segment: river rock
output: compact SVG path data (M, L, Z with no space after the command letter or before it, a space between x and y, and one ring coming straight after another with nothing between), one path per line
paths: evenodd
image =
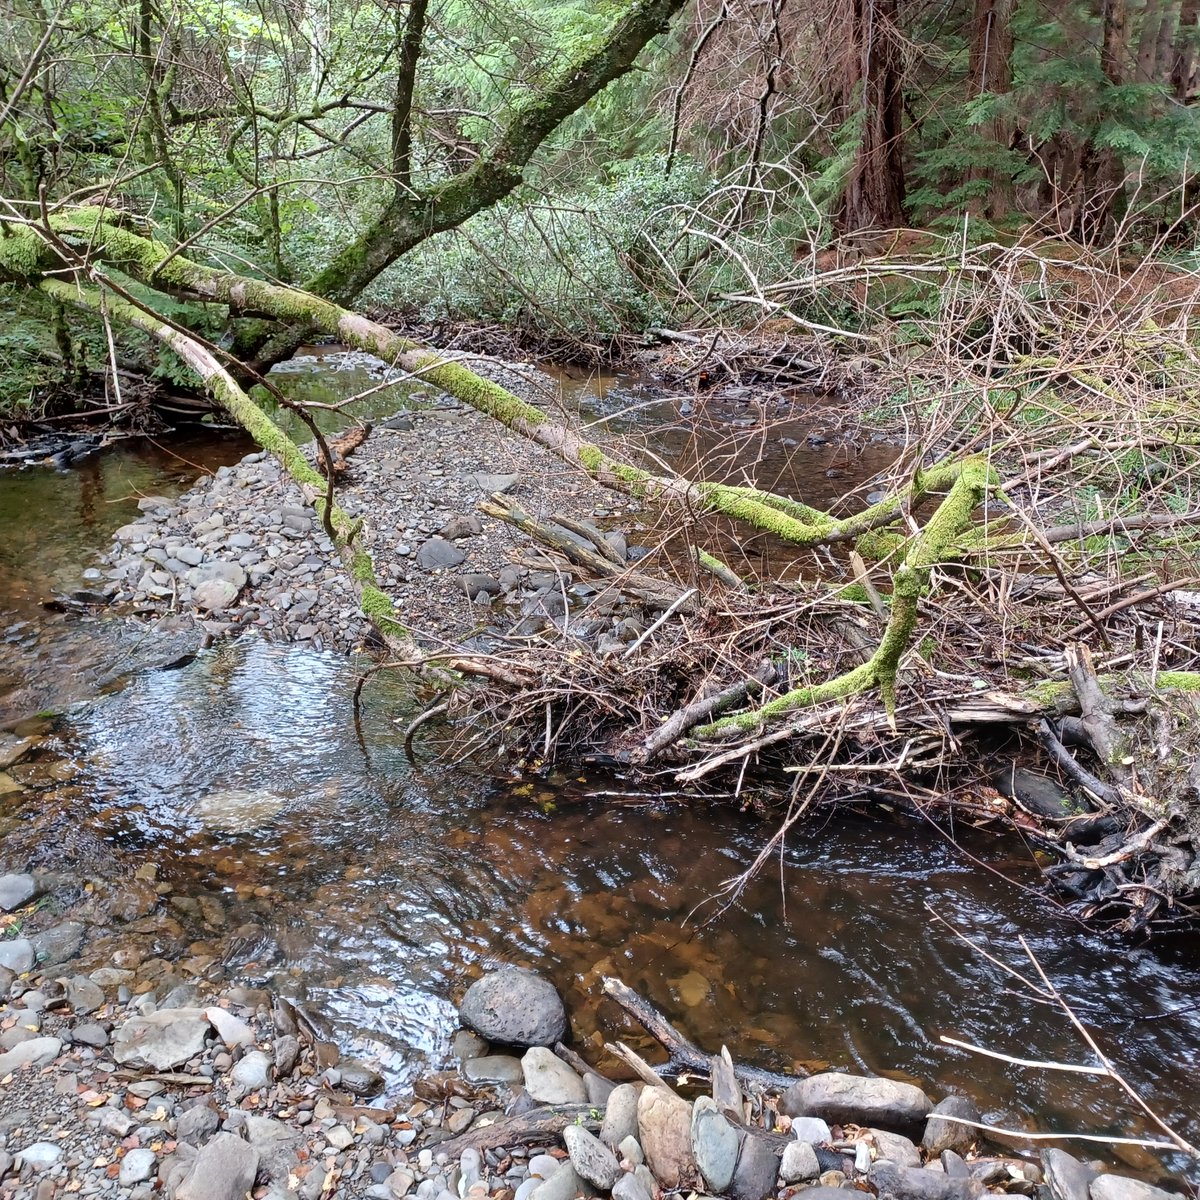
M1178 1194L1168 1192L1140 1180L1113 1174L1101 1174L1092 1180L1090 1187L1090 1200L1178 1200Z
M641 1092L637 1105L638 1139L644 1151L649 1168L662 1187L669 1190L689 1186L699 1173L691 1144L691 1106L674 1092L663 1087L647 1086Z
M260 1050L248 1053L234 1066L230 1077L233 1083L252 1091L267 1087L270 1083L272 1062L269 1056Z
M606 1104L604 1117L599 1135L602 1142L612 1149L616 1149L627 1137L638 1137L638 1090L631 1084L625 1083L617 1086L609 1096Z
M534 972L515 966L504 966L485 975L468 989L460 1008L460 1016L463 1022L489 1041L521 1046L549 1046L562 1039L567 1029L566 1015L559 995L550 982Z
M76 975L67 980L65 986L69 1003L76 1016L86 1016L96 1011L103 1004L105 999L103 989L95 982L86 976Z
M1098 1174L1082 1162L1066 1152L1055 1148L1050 1148L1043 1151L1041 1158L1045 1181L1053 1200L1088 1200L1090 1187Z
M64 1152L62 1147L54 1143L48 1142L37 1142L20 1151L19 1157L29 1166L38 1172L46 1171L58 1163Z
M266 1172L273 1180L284 1181L296 1159L298 1150L304 1136L279 1120L266 1116L250 1114L246 1117L244 1129L247 1142L258 1152L260 1159L260 1169Z
M196 803L195 812L197 819L209 829L232 833L248 833L268 823L283 809L285 802L283 798L270 792L238 788L230 788L208 793Z
M128 1188L149 1179L154 1172L156 1164L156 1155L153 1150L146 1148L137 1148L128 1151L121 1161L118 1179L119 1186Z
M651 1194L635 1174L624 1173L612 1190L613 1200L652 1200Z
M17 974L23 974L31 969L35 960L35 952L32 942L25 938L17 938L0 941L0 968L5 968Z
M28 903L39 895L41 890L37 880L30 874L7 874L0 877L0 909L6 912L10 912Z
M108 1043L108 1034L104 1027L95 1022L84 1022L73 1027L70 1033L72 1042L92 1047L98 1049L105 1047Z
M737 1163L740 1139L738 1130L727 1120L711 1097L701 1096L694 1101L691 1119L691 1143L694 1157L701 1174L713 1193L723 1193L732 1181Z
M259 1152L231 1132L218 1135L202 1148L176 1193L176 1200L243 1200L253 1186L259 1165Z
M0 1078L28 1064L35 1066L43 1066L53 1061L60 1054L63 1042L57 1037L46 1036L33 1038L22 1042L0 1056Z
M216 1132L220 1124L220 1118L216 1111L205 1102L184 1110L177 1118L175 1135L177 1140L199 1147L205 1141Z
M529 1200L570 1200L581 1195L592 1195L592 1189L582 1177L578 1175L571 1163L566 1163L542 1182L538 1187L531 1191Z
M822 1171L812 1144L805 1141L792 1141L785 1147L780 1164L780 1178L785 1185L817 1178Z
M520 480L520 475L514 474L476 473L471 477L483 493L490 495L494 493L507 493L516 487Z
M425 570L448 569L458 566L465 560L466 554L451 542L439 537L429 539L421 545L416 554L417 565Z
M0 769L5 769L18 763L22 758L39 744L40 739L36 737L15 738L6 733L0 733Z
M941 1115L952 1116L978 1122L980 1118L978 1106L966 1096L948 1095L933 1108L927 1121L921 1144L929 1157L938 1157L944 1149L951 1149L961 1154L967 1153L976 1140L976 1132L970 1127L954 1122L939 1119Z
M580 1126L570 1125L563 1130L563 1137L572 1165L580 1176L604 1191L610 1191L623 1173L615 1156L596 1136Z
M909 1138L881 1129L868 1129L873 1138L878 1152L877 1157L891 1161L902 1167L920 1167L922 1163L921 1155L917 1147Z
M986 1190L981 1180L973 1178L965 1179L950 1178L942 1172L921 1168L906 1168L881 1158L870 1167L868 1178L880 1197L893 1197L897 1200L977 1200Z
M353 1095L360 1097L374 1096L382 1091L385 1083L382 1075L375 1069L356 1059L344 1059L339 1064L342 1087Z
M213 1006L204 1010L204 1016L215 1029L225 1046L231 1050L241 1047L254 1045L255 1035L249 1024L237 1016L218 1006Z
M820 1118L814 1117L793 1117L791 1127L791 1133L797 1140L811 1144L820 1145L829 1143L832 1137L832 1133L827 1122Z
M86 929L84 925L77 921L65 921L31 937L38 963L48 966L57 965L67 961L76 955L83 945Z
M901 1130L919 1126L932 1109L931 1101L921 1089L913 1085L882 1078L836 1073L822 1073L797 1082L784 1091L779 1110L789 1116L818 1116L834 1124L852 1123Z
M586 1103L586 1090L582 1080L570 1067L544 1046L532 1046L521 1059L526 1089L533 1099L546 1104Z
M780 1159L771 1141L760 1134L750 1131L744 1136L729 1194L736 1200L764 1200L775 1195L780 1165Z
M297 1036L286 1034L275 1039L273 1046L274 1052L274 1069L276 1077L280 1079L286 1078L291 1075L297 1064L300 1054L300 1044Z
M201 1052L210 1026L201 1009L181 1008L155 1012L148 1015L129 1019L114 1033L113 1056L119 1064L148 1067L161 1071L171 1070Z
M523 1079L521 1061L513 1056L503 1055L494 1055L469 1059L463 1063L462 1069L464 1077L471 1083L520 1083Z

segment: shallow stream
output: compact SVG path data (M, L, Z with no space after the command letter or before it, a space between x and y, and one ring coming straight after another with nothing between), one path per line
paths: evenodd
M605 1037L646 1044L600 993L600 976L613 973L655 1001L696 1043L775 1068L822 1063L913 1078L935 1093L963 1089L999 1124L1145 1137L1146 1124L1112 1082L1006 1064L939 1043L944 1033L1021 1058L1089 1061L1065 1018L1021 992L997 962L1028 971L1020 938L1157 1108L1193 1140L1200 1136L1200 957L1191 943L1129 949L1086 932L1027 889L1038 873L1026 847L956 831L958 845L928 826L817 813L727 908L716 903L723 885L747 868L772 830L749 814L662 802L603 778L504 781L405 757L401 732L412 702L402 677L381 674L365 688L359 724L351 699L360 663L249 638L206 651L175 669L134 673L144 636L135 626L40 607L47 597L86 587L91 556L136 510L137 495L179 492L196 472L244 454L244 443L212 437L162 450L135 442L68 473L35 468L0 475L0 723L47 707L61 712L45 755L23 769L27 792L0 800L0 870L45 866L117 895L149 863L172 891L150 920L110 921L84 948L84 968L103 965L121 948L307 996L331 1017L344 1050L381 1064L396 1092L445 1054L460 991L487 965L512 960L544 970L564 992L581 1052L597 1059ZM821 505L835 488L865 487L892 451L882 445L861 453L808 442L799 428L772 449L790 473L767 483ZM599 391L576 387L565 402L593 415L670 401L616 384ZM1123 1158L1154 1173L1154 1158L1129 1149ZM832 455L856 466L830 481ZM971 951L937 916L993 956ZM676 406L677 437L696 444Z

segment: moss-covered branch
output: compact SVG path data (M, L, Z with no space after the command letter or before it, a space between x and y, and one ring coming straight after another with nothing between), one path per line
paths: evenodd
M958 465L957 476L947 494L921 531L910 542L906 556L894 575L889 618L878 647L867 661L838 677L813 685L797 688L756 709L738 713L697 729L694 736L702 739L720 737L752 730L774 719L800 709L851 697L878 685L889 713L894 710L896 682L902 658L912 641L918 617L920 599L928 589L931 567L953 555L954 543L970 522L972 513L997 480L984 458L969 458Z
M61 302L105 315L117 321L139 328L170 348L200 376L211 395L263 448L272 454L303 489L324 522L326 513L326 482L287 435L252 400L205 347L126 300L95 288L72 284L56 278L43 278L40 289ZM417 648L398 619L393 602L379 587L370 555L353 546L355 527L349 515L334 502L329 506L327 527L333 530L333 539L359 593L362 610L391 650L406 657L418 654Z
M302 321L424 379L553 452L606 485L638 496L682 503L688 507L732 517L803 548L850 540L897 518L929 494L953 487L961 465L952 461L915 471L908 488L853 516L839 519L786 498L748 488L661 476L616 459L500 385L478 375L459 362L448 360L353 312L307 292L210 268L172 253L164 244L112 223L102 209L88 208L52 217L53 234L85 260L109 263L152 287L223 303L238 313L266 313L285 321ZM0 240L0 278L27 280L65 265L49 242L27 227L13 225Z

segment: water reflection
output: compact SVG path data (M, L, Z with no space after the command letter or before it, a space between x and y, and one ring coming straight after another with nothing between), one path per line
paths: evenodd
M698 1043L782 1069L822 1062L914 1078L938 1092L964 1089L1004 1120L1129 1135L1145 1127L1114 1086L1102 1081L1009 1067L939 1044L942 1031L1021 1057L1079 1061L1085 1056L1065 1019L1017 990L1000 970L929 918L930 907L998 958L1020 967L1024 934L1047 970L1164 1113L1194 1137L1198 1130L1194 1085L1200 1018L1196 1011L1167 1015L1200 989L1194 955L1129 952L1065 922L1016 885L1031 876L1016 847L983 842L969 849L1015 876L1013 883L980 870L967 856L924 828L843 820L807 826L726 913L707 904L721 882L747 867L766 832L744 816L699 808L609 807L590 793L613 788L612 780L573 779L529 790L434 766L415 773L404 757L394 717L411 703L398 677L380 676L364 693L362 751L352 713L353 667L334 658L243 639L176 673L143 677L81 716L66 747L85 768L73 821L94 831L84 846L108 845L108 860L87 867L112 874L153 859L178 896L216 899L224 910L220 929L179 909L174 954L240 939L229 961L235 973L317 999L333 1013L342 1042L391 1070L395 1087L410 1080L420 1062L443 1055L454 1015L449 1002L488 964L516 960L548 971L566 995L577 1040L595 1054L614 1034L651 1049L600 991L600 977L613 973L652 998ZM277 799L241 830L203 821L203 798L225 788Z

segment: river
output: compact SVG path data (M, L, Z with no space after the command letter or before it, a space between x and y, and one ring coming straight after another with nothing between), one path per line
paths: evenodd
M394 1093L446 1054L457 996L486 965L515 960L546 972L564 992L580 1051L596 1058L606 1037L650 1048L600 993L600 976L613 973L660 1005L695 1042L775 1069L828 1064L913 1078L934 1092L967 1091L996 1124L1146 1137L1147 1122L1111 1081L1009 1065L939 1043L944 1033L1021 1058L1089 1061L1064 1016L1032 998L949 928L976 942L995 960L1028 971L1021 938L1146 1097L1189 1138L1200 1137L1196 1074L1200 1058L1200 959L1192 942L1129 948L1079 927L1034 891L1038 868L1022 844L885 816L869 821L819 810L730 905L716 903L722 885L746 869L772 830L749 812L661 801L602 777L507 779L404 756L401 732L412 702L402 675L376 677L356 721L352 697L361 662L249 638L210 649L171 670L133 670L162 656L138 625L72 611L46 611L41 601L89 586L85 572L114 529L132 518L139 495L179 493L193 477L247 451L238 438L195 436L158 445L131 440L66 473L37 466L0 475L0 722L50 734L37 761L16 769L28 790L0 799L0 871L34 866L61 871L119 899L126 880L151 863L171 891L151 921L100 923L84 950L83 968L105 965L122 946L309 997L330 1015L344 1050L382 1065ZM828 477L844 447L796 436L783 458L811 482L805 501L823 503L820 487L845 489L880 467L891 450L873 446L854 475ZM637 411L645 394L618 381L600 389L562 380L565 405L592 415ZM1123 1159L1154 1174L1154 1158L1125 1149ZM677 420L680 445L695 447L695 434Z

